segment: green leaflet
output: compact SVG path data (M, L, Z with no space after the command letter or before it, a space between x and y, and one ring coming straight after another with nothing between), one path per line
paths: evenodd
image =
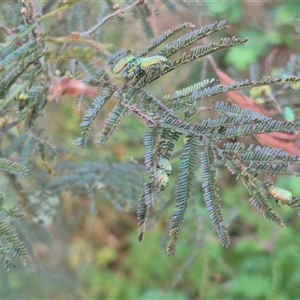
M5 158L0 158L0 169L1 171L5 171L12 174L19 175L27 176L29 172L29 169L23 165L17 162L15 162Z

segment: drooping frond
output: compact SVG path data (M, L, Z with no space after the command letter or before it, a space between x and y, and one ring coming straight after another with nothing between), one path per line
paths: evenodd
M167 248L168 255L174 255L177 242L180 230L191 194L191 190L193 182L195 175L195 170L198 164L198 154L199 140L193 137L188 138L186 143L182 150L180 169L179 179L178 183L176 199L176 207L177 209L173 215L172 220L171 228L169 234L170 238L171 238Z
M137 89L133 88L127 92L126 92L121 96L123 97L120 104L116 105L110 113L104 124L104 128L97 143L98 144L102 146L104 145L110 136L114 133L121 121L128 111L128 110L127 106L131 104L132 103L137 92Z
M273 210L271 206L267 202L268 198L268 194L267 189L260 181L256 179L254 172L250 172L249 168L244 166L239 159L226 156L221 156L226 162L225 164L228 169L230 173L237 175L237 178L240 178L247 189L251 195L250 202L253 206L258 208L261 212L265 218L283 227L285 227L281 219Z
M220 84L221 85L216 85L210 88L205 88L198 91L195 91L191 96L188 101L189 103L192 102L201 100L201 99L210 97L225 93L232 91L239 90L244 88L248 88L268 85L281 84L285 84L287 83L292 84L300 82L300 78L296 77L281 78L273 77L266 77L261 79L261 80L257 82L249 80L247 80L239 82L235 82L229 85L224 86Z
M292 174L296 175L296 173L289 172L288 169L288 164L284 163L276 164L265 163L261 163L256 166L255 167L255 171L258 173L265 173L270 175L279 174Z
M161 147L163 154L164 157L168 159L170 158L171 154L173 151L175 146L175 142L179 139L180 135L179 133L174 130L172 130L168 128L163 128L163 130L161 134L161 141L162 139Z
M268 161L274 163L281 163L296 164L300 163L300 155L294 156L292 156L286 153L281 149L273 149L273 148L257 146L252 150L253 147L248 146L250 147L241 156L241 160L245 162L249 162L250 164L255 163L267 162Z
M300 122L292 122L276 120L273 120L256 124L254 126L254 121L249 118L241 119L241 125L226 128L221 134L217 133L210 139L217 141L227 138L231 139L239 136L254 135L263 133L280 132L292 132L296 131L300 129Z
M223 21L216 22L212 24L207 25L195 30L188 33L187 33L179 38L168 44L166 46L163 50L159 51L153 55L161 55L167 57L169 57L175 53L176 53L187 46L192 44L198 40L203 38L213 33L227 28L226 21L222 20Z
M201 141L204 134L208 135L210 139L216 140L220 140L224 137L221 135L226 128L230 128L235 125L239 125L244 122L249 121L249 118L245 117L234 117L230 118L230 117L225 116L218 119L210 119L203 120L200 124L196 123L189 123L177 118L170 117L166 117L161 121L170 128L186 136L191 135L199 137Z
M0 158L0 171L4 171L12 174L19 175L27 176L29 171L27 167L17 162L15 162L5 158Z
M143 193L139 200L139 204L137 213L138 217L137 217L139 229L138 230L138 240L139 242L143 240L144 238L145 231L146 227L146 223L150 209L153 204L153 187L152 183L145 183Z
M145 134L144 139L145 152L144 159L145 165L147 170L149 170L152 168L154 159L153 157L155 150L155 144L158 138L158 133L159 135L158 129L159 128L155 127L153 128L152 128Z
M26 260L30 260L30 256L28 250L24 244L12 230L11 226L9 224L5 219L9 218L14 220L21 216L16 209L4 209L3 205L5 201L4 196L0 193L0 264L4 262L4 268L9 272L11 268L15 266L13 262L15 257L18 256L23 259L24 264L26 265Z
M184 53L183 56L173 62L175 63L172 64L172 68L178 67L182 65L205 56L224 49L238 45L243 45L249 40L247 39L243 39L234 37L232 38L221 39L220 43L218 44L213 43L201 46L196 47L191 49L189 54Z
M5 76L2 76L2 78L0 82L0 98L2 98L17 79L33 64L39 60L42 56L42 52L39 48L38 50L34 52L28 57L27 57L14 68L10 71L5 74Z
M37 50L39 48L38 47L37 43L32 41L32 42L29 41L8 54L5 57L0 63L1 71L2 72L6 69L4 68L10 69L13 67L15 67L18 63L20 61Z
M221 205L221 200L218 194L216 184L216 180L217 174L216 170L213 166L215 159L215 153L211 142L206 142L205 147L205 151L200 154L201 161L202 177L204 181L202 185L203 191L204 192L203 197L207 210L210 214L210 218L218 234L221 245L225 247L228 247L230 243L227 227L226 225L222 224L223 220L222 210Z
M146 56L147 55L156 48L161 45L167 40L172 37L176 34L186 29L187 28L193 28L195 27L192 23L186 22L182 24L179 24L176 28L172 30L170 29L165 32L161 35L155 38L151 43L152 44L144 48L140 55L142 56Z
M80 126L85 128L85 132L82 132L82 136L76 139L76 144L79 146L84 147L86 144L88 135L95 120L97 116L102 109L105 105L111 98L113 94L115 91L113 88L112 90L108 90L105 92L103 92L103 96L98 97L92 102L93 107L88 109L86 114L80 124Z
M92 195L98 199L95 194L98 193L102 196L99 198L113 205L118 209L128 209L133 211L136 207L136 200L139 196L145 179L143 175L145 168L140 165L131 163L117 164L111 164L99 161L87 162L83 164L69 163L60 163L56 165L54 169L56 176L54 180L48 184L47 189L52 195L56 195L66 190L70 191L75 195Z
M262 122L266 122L272 119L261 114L245 108L235 105L230 104L223 102L218 102L214 105L216 106L212 108L212 111L218 112L219 114L224 115L233 116L231 115L240 116L248 116L252 118L254 120L258 120Z
M218 83L218 81L217 80L213 78L214 79L206 79L202 81L183 89L175 91L172 95L166 95L162 97L162 102L166 102L171 101L178 100L178 99L186 97L190 95L196 91L200 89L205 89L203 88L209 87Z
M225 153L231 153L238 157L242 163L247 163L249 168L252 168L256 173L279 174L291 174L291 172L287 171L289 164L300 164L300 155L292 156L286 153L281 149L275 149L266 147L262 147L258 146L253 150L253 145L249 146L247 150L244 144L238 143L225 143L222 150ZM293 172L292 174L297 174L297 172Z

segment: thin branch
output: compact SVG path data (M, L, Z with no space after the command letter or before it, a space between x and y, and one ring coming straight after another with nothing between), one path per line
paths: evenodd
M116 11L112 13L107 16L97 24L91 28L79 34L82 36L90 35L97 30L102 26L106 24L109 20L118 16L142 4L146 4L147 3L146 0L137 0L137 1L133 3L134 4L128 6L123 9L119 9Z

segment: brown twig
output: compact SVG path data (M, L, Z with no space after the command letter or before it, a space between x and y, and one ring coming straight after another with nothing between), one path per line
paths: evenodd
M137 0L137 1L133 3L134 4L128 6L123 9L119 9L115 11L107 16L97 24L91 28L81 33L80 34L81 37L84 36L92 34L94 32L102 26L106 24L109 20L118 16L140 5L145 4L148 2L145 0Z

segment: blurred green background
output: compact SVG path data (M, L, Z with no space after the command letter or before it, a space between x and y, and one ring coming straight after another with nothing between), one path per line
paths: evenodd
M274 206L286 225L286 229L280 228L263 218L259 211L250 205L247 191L226 172L219 171L219 183L225 218L230 227L231 245L227 250L221 247L202 200L201 183L201 169L197 175L197 182L194 186L194 195L190 202L178 243L176 255L171 257L166 256L167 234L175 207L173 202L176 189L176 177L179 159L175 158L172 162L174 170L169 188L158 194L144 242L138 243L136 239L137 233L136 209L139 199L125 199L118 206L118 198L105 201L100 197L92 200L87 196L73 196L68 191L62 194L53 219L44 224L28 224L25 219L17 224L19 234L29 248L33 258L25 267L19 265L8 274L1 268L0 299L300 299L300 261L299 257L300 243L300 224L298 216L288 207ZM172 2L166 1L165 5L152 1L153 14L149 20L155 36L186 21L194 23L196 27L226 19L231 28L208 38L212 42L223 36L250 37L246 47L235 47L214 56L220 68L240 78L249 76L248 70L251 64L258 63L264 75L268 70L265 63L271 52L276 50L276 57L273 61L272 70L284 67L291 53L300 55L300 3L296 1L291 2L261 1L209 1L189 2L189 7L177 5L176 12ZM95 162L122 163L132 160L143 161L143 135L146 130L142 120L135 117L126 118L107 146L101 149L93 144L93 135L86 149L75 148L75 140L82 130L78 126L83 116L76 114L72 99L64 97L58 104L49 102L36 127L47 124L45 134L51 143L75 151L65 155L64 160L75 162L91 160ZM109 22L101 33L105 43L137 52L150 43L140 20L135 19L134 14L128 13ZM180 67L176 74L171 74L147 88L158 97L213 75L205 63L199 62ZM278 186L285 188L300 196L300 178L281 177L275 179ZM55 17L46 24L54 36L66 36L64 16L59 24ZM89 27L97 15L100 3L85 2L94 7L82 22ZM8 193L9 205L16 203L16 195ZM63 74L65 66L61 65L57 68ZM0 22L4 21L5 16L0 15ZM97 214L90 207L95 205ZM8 190L3 181L2 186Z

